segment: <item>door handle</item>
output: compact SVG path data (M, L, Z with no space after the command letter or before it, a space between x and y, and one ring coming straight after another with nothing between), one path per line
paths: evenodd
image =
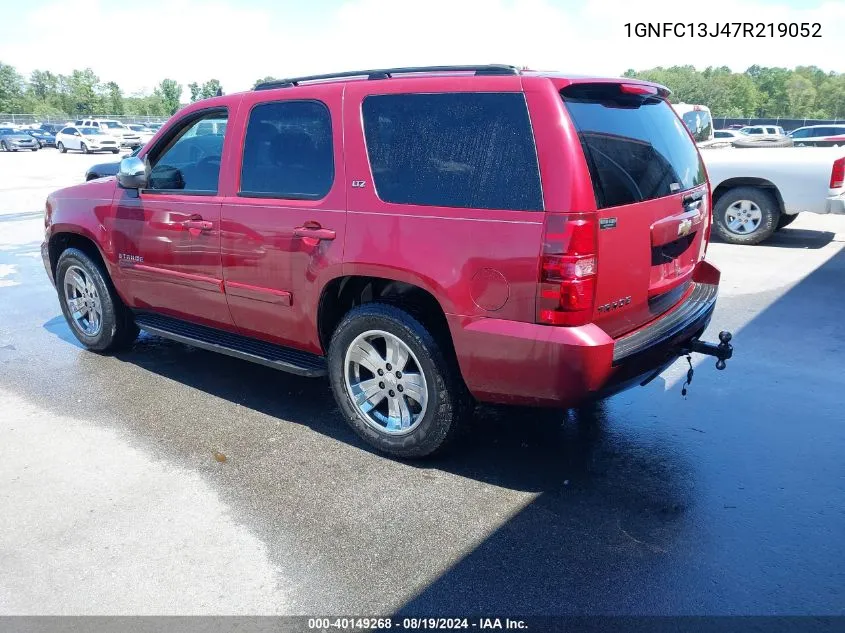
M193 218L182 222L182 225L189 230L193 234L197 234L201 232L213 230L213 223L210 221L205 221L200 218Z
M336 233L334 230L322 228L317 222L313 223L309 222L302 226L296 227L294 229L294 237L301 238L309 238L317 240L325 240L330 241L336 239Z

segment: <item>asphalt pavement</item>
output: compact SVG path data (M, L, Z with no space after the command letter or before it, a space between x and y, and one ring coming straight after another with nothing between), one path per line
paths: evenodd
M83 350L69 331L40 261L43 200L50 190L80 181L87 165L112 159L44 151L0 157L0 614L479 614L483 615L628 614L845 614L845 249L845 218L803 216L764 246L710 245L710 259L723 270L722 294L707 337L732 329L736 351L725 372L715 371L713 358L699 358L687 398L679 394L687 366L679 360L660 380L580 411L560 412L478 407L469 438L448 458L407 464L374 454L344 425L325 380L309 380L146 335L124 354L103 357Z

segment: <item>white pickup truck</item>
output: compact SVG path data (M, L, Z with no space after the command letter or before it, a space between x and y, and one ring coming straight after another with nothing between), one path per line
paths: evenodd
M845 214L845 148L824 148L794 147L792 148L708 149L701 152L709 177L713 193L714 230L725 241L738 244L757 244L793 221L798 213Z

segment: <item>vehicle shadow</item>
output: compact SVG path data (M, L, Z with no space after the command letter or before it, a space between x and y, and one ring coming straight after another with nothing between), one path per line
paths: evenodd
M803 249L822 249L834 240L836 234L830 231L794 228L786 227L774 233L769 239L763 242L758 246L769 247ZM711 239L715 242L726 244L714 231Z
M835 237L835 232L794 228L787 227L775 233L770 239L763 243L764 246L770 246L782 248L815 249L819 249L824 247L831 243Z

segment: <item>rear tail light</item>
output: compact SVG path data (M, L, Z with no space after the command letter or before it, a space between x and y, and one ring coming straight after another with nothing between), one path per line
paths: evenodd
M830 189L836 189L845 186L845 157L838 159L833 163L830 180Z
M594 214L547 214L538 283L537 312L537 322L550 325L574 326L583 325L591 321L593 311L597 268L597 222Z

